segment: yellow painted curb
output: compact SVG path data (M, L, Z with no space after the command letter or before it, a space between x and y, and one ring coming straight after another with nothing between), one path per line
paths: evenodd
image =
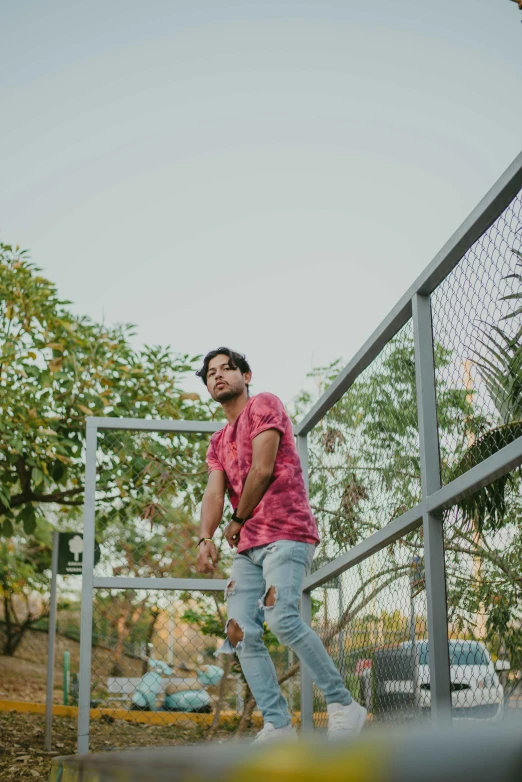
M0 700L0 711L14 711L20 713L30 713L45 714L45 704L21 701L7 700ZM54 704L52 709L53 715L59 716L76 717L78 712L77 707L60 705L61 704Z
M211 724L213 720L213 714L204 714L188 712L151 712L113 708L91 708L90 713L91 719L99 719L104 716L136 723L151 725L163 725L192 723L203 724ZM0 711L14 711L18 713L28 713L45 714L45 704L20 701L0 700ZM78 707L53 704L52 712L54 716L61 716L77 718L78 712ZM234 711L223 711L220 716L220 724L228 723L238 719L238 714ZM252 714L252 723L257 726L262 726L262 719L260 714Z

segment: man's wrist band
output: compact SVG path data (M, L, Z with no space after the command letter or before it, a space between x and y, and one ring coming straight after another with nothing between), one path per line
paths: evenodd
M206 537L199 539L197 546L198 547L200 546L201 542L205 541L209 541L212 542L212 538Z
M241 524L241 525L245 523L246 519L244 519L237 517L236 512L234 511L231 518L231 521Z

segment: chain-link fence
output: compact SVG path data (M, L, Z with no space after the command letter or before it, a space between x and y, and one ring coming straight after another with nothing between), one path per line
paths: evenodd
M415 363L412 324L410 320L385 347L367 369L359 375L353 384L314 428L309 435L309 489L310 501L322 540L315 559L315 568L333 559L417 504L420 499L420 462L415 381Z
M167 577L187 578L195 575L194 547L197 542L197 511L205 486L207 474L205 456L210 436L206 433L102 430L98 435L96 488L97 494L95 530L100 556L94 570L94 576ZM226 570L226 551L223 549L221 560Z
M142 431L112 429L97 431L96 464L96 504L94 518L96 550L93 573L89 699L91 730L99 747L101 738L108 749L192 740L258 731L263 723L235 655L216 655L225 638L226 612L224 585L234 557L219 528L214 536L220 560L211 582L195 573L199 520L199 509L208 474L205 459L210 434L203 432L154 431L153 421ZM267 626L264 636L291 712L299 722L300 698L297 663L292 651L280 645Z
M225 619L222 593L144 590L137 589L117 590L96 590L94 606L94 640L91 661L91 707L99 711L92 716L111 718L111 746L125 746L125 723L133 722L135 737L141 736L141 744L147 744L148 728L172 726L174 732L181 725L216 729L236 727L243 711L245 696L245 683L236 662L226 657L225 665L217 661L214 655L220 643Z
M353 697L366 708L374 722L402 722L430 714L430 702L424 691L421 664L422 651L427 641L427 621L422 554L422 540L417 530L400 539L313 591L314 618L313 625L329 652ZM314 720L316 727L327 728L326 704L320 691L314 687Z
M128 723L134 724L135 744L147 744L149 728L159 727L197 727L206 738L222 733L250 732L263 726L260 712L248 708L251 695L236 656L216 655L223 642L226 610L223 592L205 592L203 583L200 591L127 589L95 590L93 619L93 644L91 658L91 701L92 717L110 723L110 746L125 747ZM264 639L268 647L278 675L282 677L295 663L291 651L281 646L267 628ZM295 717L299 718L299 693L294 676L282 683L282 690Z
M298 437L308 437L310 499L324 535L312 575L304 585L313 597L314 623L356 699L366 706L373 721L393 723L436 712L456 718L502 720L521 705L522 625L522 535L520 465L522 458L522 237L522 162L520 158L417 282L351 363L347 366L297 428ZM314 686L312 703L315 726L327 726L326 704Z
M522 197L519 193L499 217L471 247L459 263L432 294L432 301L438 419L442 478L445 484L522 435L522 209Z
M446 511L444 521L451 687L454 717L483 717L499 720L522 708L522 602L520 598L522 535L522 502L520 473L515 471L506 475L506 480L475 493L465 501ZM501 514L491 515L482 511L488 494L503 507Z
M514 163L350 364L340 373L311 411L295 426L298 448L309 479L309 498L322 536L312 571L304 583L302 616L315 627L353 696L368 709L368 725L404 723L426 717L500 720L521 705L522 621L520 593L522 582L521 465L522 459L522 177L522 156ZM230 556L223 546L220 568L212 581L196 577L194 565L198 510L206 478L204 458L212 425L183 422L108 423L96 418L88 441L86 525L100 546L92 580L84 577L82 628L83 699L80 691L80 749L87 748L89 713L111 723L110 746L150 744L150 730L177 731L180 725L197 726L199 738L213 737L218 730L246 732L262 723L235 656L213 656L224 636L225 612L222 579L230 573ZM298 681L299 663L266 627L264 636L295 720L305 726L327 727L326 702L303 670ZM143 732L129 741L128 724Z

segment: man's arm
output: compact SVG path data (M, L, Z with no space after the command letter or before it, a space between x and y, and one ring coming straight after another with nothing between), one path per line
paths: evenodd
M262 432L252 440L252 464L243 488L239 504L236 510L236 515L242 519L248 519L263 497L271 481L273 473L281 435L277 429L270 429ZM230 522L225 531L225 536L230 545L238 547L241 525L235 522Z
M202 499L199 538L212 538L215 531L219 525L222 518L223 512L226 486L224 473L219 470L212 470ZM215 544L211 541L204 541L200 544L196 562L196 568L198 572L205 573L213 572L216 568L218 556Z

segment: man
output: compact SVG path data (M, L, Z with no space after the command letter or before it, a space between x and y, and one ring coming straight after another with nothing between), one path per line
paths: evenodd
M316 525L308 501L301 466L294 440L291 422L280 400L272 394L264 393L250 397L249 390L252 374L245 356L226 348L218 348L205 355L202 369L198 372L213 399L221 404L228 422L224 428L212 436L207 453L209 477L202 503L200 531L196 567L200 573L211 573L216 567L217 551L212 538L222 519L226 490L235 513L225 529L226 541L237 550L226 590L228 619L225 631L227 638L219 653L237 654L244 674L264 719L264 727L254 740L258 743L296 737L286 702L281 693L272 661L262 640L263 624L265 620L281 642L294 650L326 698L329 717L329 738L338 738L358 733L362 729L367 711L353 700L318 636L300 617L299 604L304 577L310 570L318 537Z

